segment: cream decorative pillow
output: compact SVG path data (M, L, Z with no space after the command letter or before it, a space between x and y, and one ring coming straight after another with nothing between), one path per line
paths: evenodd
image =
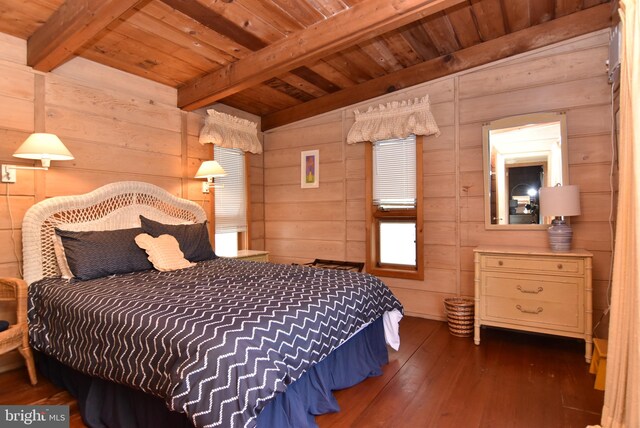
M74 277L69 267L66 256L63 244L60 236L56 234L52 235L54 251L60 272L63 279L70 279Z
M146 251L149 260L157 271L171 271L191 267L197 265L184 258L184 254L180 249L178 241L172 235L164 234L154 238L148 234L144 233L136 236L135 241L138 246Z

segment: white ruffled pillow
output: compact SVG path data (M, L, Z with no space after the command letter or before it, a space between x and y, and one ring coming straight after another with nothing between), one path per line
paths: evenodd
M135 241L138 246L146 251L149 260L157 271L170 271L182 269L197 265L188 261L181 250L178 241L172 235L164 234L154 238L150 235L145 233L136 236Z

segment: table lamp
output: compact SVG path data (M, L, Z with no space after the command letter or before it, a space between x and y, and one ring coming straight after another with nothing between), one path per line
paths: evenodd
M570 251L573 232L570 226L565 222L564 217L581 215L580 202L580 195L579 186L575 185L570 185L564 186L558 185L554 187L544 187L539 189L539 193L540 215L545 216L555 217L552 222L548 230L549 244L552 252L563 252Z

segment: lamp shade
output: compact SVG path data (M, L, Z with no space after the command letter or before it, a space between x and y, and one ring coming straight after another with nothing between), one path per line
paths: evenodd
M227 175L224 169L220 165L217 161L213 160L209 160L202 163L195 176L195 178L224 177Z
M540 215L553 217L560 216L575 216L581 214L580 201L580 195L579 186L575 185L569 185L565 186L545 187L539 189Z
M22 144L12 156L25 159L33 159L42 161L43 166L48 167L51 160L61 161L62 160L72 160L74 157L57 136L49 133L33 133Z

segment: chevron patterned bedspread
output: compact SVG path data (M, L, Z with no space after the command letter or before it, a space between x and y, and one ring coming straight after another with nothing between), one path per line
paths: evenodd
M196 427L255 427L257 412L274 396L362 328L388 311L403 308L386 286L374 276L350 272L218 258L184 270L171 272L145 271L69 283L61 279L47 278L30 285L29 298L30 342L32 347L79 371L130 386L163 398L170 409L186 413Z

